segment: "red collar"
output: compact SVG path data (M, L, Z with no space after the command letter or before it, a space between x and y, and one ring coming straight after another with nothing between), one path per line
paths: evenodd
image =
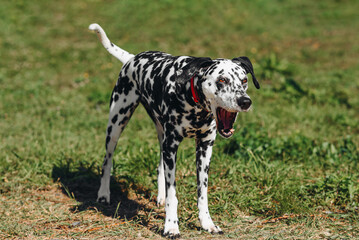
M195 75L191 78L190 82L191 88L191 90L194 102L197 103L199 102L199 99L197 91L194 86L194 81Z

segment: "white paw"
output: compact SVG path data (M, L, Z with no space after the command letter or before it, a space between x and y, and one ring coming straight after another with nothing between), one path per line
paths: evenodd
M171 239L175 239L180 238L180 235L179 231L174 230L176 229L171 229L167 232L164 232L163 236L168 238Z
M110 204L110 197L108 196L98 196L97 201L97 202L105 204Z
M101 187L99 191L98 190L98 195L97 202L101 203L110 204L110 192L108 189L107 191L102 189Z
M157 205L158 207L163 206L164 206L165 202L165 196L158 196L157 199Z
M215 225L212 226L207 229L204 230L206 230L210 233L215 234L223 234L223 232L220 227L219 227Z
M157 206L163 206L165 203L165 198L166 198L165 194L166 190L165 189L165 179L163 173L163 169L162 171L159 167L158 172L159 172L158 177L158 189L157 202Z
M163 236L164 236L171 239L175 239L180 237L179 227L178 224L178 220L174 220L166 219L164 230Z
M223 234L223 232L220 227L216 226L210 218L208 218L207 221L200 221L201 223L202 228L210 233L215 234Z

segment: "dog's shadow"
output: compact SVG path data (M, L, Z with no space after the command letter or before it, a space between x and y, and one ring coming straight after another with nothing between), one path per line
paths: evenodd
M110 190L111 188L111 203L106 205L102 204L96 202L97 194L100 184L100 177L97 170L92 166L86 167L79 167L74 170L70 159L69 161L58 164L53 167L52 174L52 178L56 181L60 183L62 192L80 203L70 209L72 212L85 211L91 209L96 209L106 216L128 220L139 219L140 224L146 226L146 222L142 222L138 212L142 210L149 212L152 210L155 201L152 196L150 191L139 185L129 176L122 176L121 178L115 179L111 177ZM142 201L135 199L129 197L129 189L133 190L135 194L143 196ZM158 214L158 218L162 218L162 216Z

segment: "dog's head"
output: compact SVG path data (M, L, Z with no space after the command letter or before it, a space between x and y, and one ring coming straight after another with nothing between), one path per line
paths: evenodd
M236 119L238 112L245 112L250 109L252 102L250 98L246 92L248 87L248 81L247 74L251 74L254 85L258 89L260 88L259 84L254 74L253 67L250 61L247 57L239 57L231 60L227 59L218 59L212 60L208 58L197 58L189 65L191 66L195 83L194 84L198 90L201 104L205 107L207 111L211 112L215 117L219 134L223 137L228 138L232 136L234 132L233 125Z

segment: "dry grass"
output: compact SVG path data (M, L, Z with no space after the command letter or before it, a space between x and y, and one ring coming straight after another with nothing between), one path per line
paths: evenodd
M60 183L36 189L19 189L15 192L9 192L2 195L0 212L1 217L0 238L5 239L157 239L162 238L161 233L164 215L163 209L155 207L155 199L139 193L138 189L127 194L127 201L133 201L134 206L122 206L121 202L105 206L98 205L93 202L79 202L73 197L75 193L70 193L70 197ZM349 222L339 218L329 217L326 213L314 215L285 215L279 218L265 219L253 216L248 216L239 211L234 214L235 218L228 222L221 222L220 218L217 220L225 231L225 235L212 235L200 230L197 218L181 219L182 239L307 239L354 239L359 233L358 229L351 227ZM131 211L135 211L128 220L122 216L129 215Z

